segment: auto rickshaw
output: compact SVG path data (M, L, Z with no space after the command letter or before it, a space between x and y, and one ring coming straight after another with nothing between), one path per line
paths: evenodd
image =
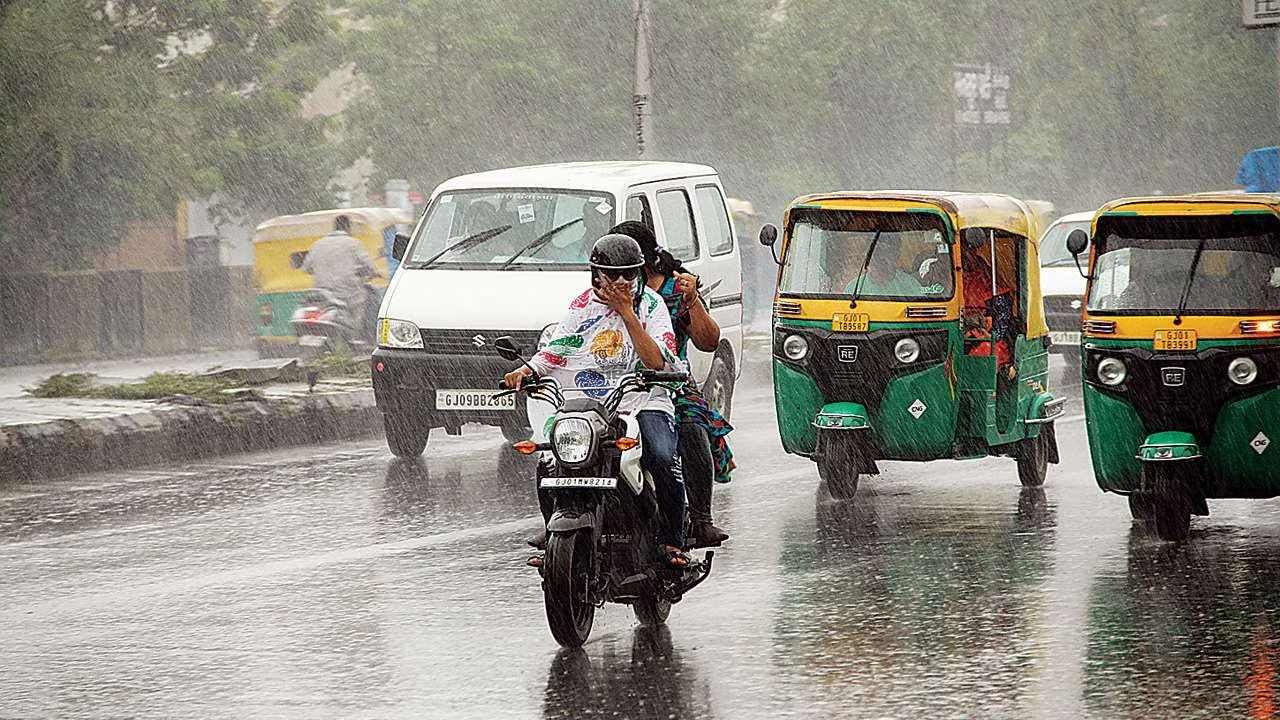
M396 208L341 208L273 218L257 226L253 238L255 283L257 290L256 342L259 353L264 356L287 355L298 351L291 319L306 290L313 287L312 277L300 269L305 254L320 237L333 230L335 217L346 214L352 222L351 234L366 248L382 276L370 282L375 286L384 289L387 283L387 252L397 232L406 232L413 220L412 212Z
M1187 537L1191 514L1208 515L1207 498L1262 498L1280 495L1280 450L1270 449L1280 437L1280 195L1243 194L1178 196L1114 200L1094 214L1090 233L1076 229L1068 238L1068 248L1078 261L1088 250L1088 288L1083 315L1081 361L1087 429L1096 481L1102 490L1127 495L1133 518L1152 522L1159 537L1176 541Z
M1036 487L1044 482L1048 464L1058 460L1053 423L1064 405L1048 391L1048 335L1039 287L1038 239L1050 206L1001 195L942 192L844 192L800 197L786 211L779 253L777 227L762 227L760 241L774 249L779 266L773 325L773 369L776 411L782 443L787 452L813 458L833 498L853 498L861 474L877 474L879 460L921 461L1002 456L1015 457L1021 484Z

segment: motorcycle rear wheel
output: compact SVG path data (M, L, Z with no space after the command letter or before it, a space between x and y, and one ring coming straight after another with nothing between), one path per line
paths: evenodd
M543 562L544 574L544 604L549 627L555 640L564 647L581 647L588 638L593 624L595 607L591 600L589 590L591 575L592 536L589 528L567 532L552 533L548 540Z

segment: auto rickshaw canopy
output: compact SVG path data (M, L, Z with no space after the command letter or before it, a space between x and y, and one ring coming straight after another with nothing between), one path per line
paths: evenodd
M396 208L341 208L275 217L258 225L253 236L254 252L254 267L260 293L285 292L311 288L311 277L294 265L294 254L304 253L321 237L333 230L335 219L343 214L351 219L350 234L364 246L374 260L375 266L385 277L387 266L384 250L388 228L413 223L412 211Z
M906 212L933 211L943 216L952 232L957 251L954 255L958 262L963 254L959 239L966 228L993 230L1014 238L1016 242L997 245L996 269L998 285L1008 287L1017 286L1017 269L1025 279L1026 337L1039 338L1048 334L1041 293L1038 240L1050 221L1054 205L1043 201L1026 201L1003 194L905 190L901 191L843 191L811 194L797 198L788 208L784 217L784 226L790 229L792 213L797 210L835 210L877 212ZM959 275L963 271L958 264L953 270ZM1021 263L1016 262L1020 253Z

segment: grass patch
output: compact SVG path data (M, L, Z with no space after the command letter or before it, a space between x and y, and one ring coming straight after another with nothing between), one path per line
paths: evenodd
M236 401L235 397L222 391L241 386L232 380L206 377L184 373L168 372L156 372L134 383L104 384L98 383L95 375L83 373L55 374L28 391L31 395L41 398L79 398L133 400L153 400L179 395L186 395L211 404L220 404Z
M369 356L353 357L348 353L342 352L331 352L316 357L305 363L307 369L318 371L322 377L367 377L369 373Z

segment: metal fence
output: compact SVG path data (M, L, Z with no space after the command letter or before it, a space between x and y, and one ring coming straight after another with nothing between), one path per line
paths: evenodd
M76 360L90 358L166 354L210 348L248 347L251 341L252 276L249 268L218 266L156 271L128 270L97 272L28 273L0 275L0 364L7 365Z

